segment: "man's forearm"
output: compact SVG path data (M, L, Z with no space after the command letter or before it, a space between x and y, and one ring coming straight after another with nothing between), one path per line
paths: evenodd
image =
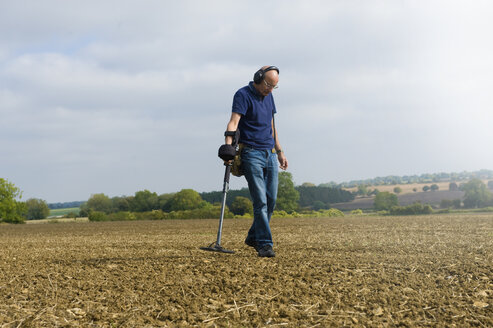
M236 131L237 127L234 121L230 121L227 126L227 130L225 131ZM225 144L232 144L233 140L233 137L231 136L226 136L225 139Z
M230 121L228 122L226 131L236 131L238 127L239 121L241 117L241 115L233 112L231 116ZM231 136L226 136L225 139L225 144L232 144L233 140L233 137Z

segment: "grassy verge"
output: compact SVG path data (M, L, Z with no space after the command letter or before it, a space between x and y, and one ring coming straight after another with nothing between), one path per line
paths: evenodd
M80 211L80 208L78 207L74 207L72 208L53 209L50 210L49 218L50 217L54 217L63 216L70 213L74 213L78 215Z

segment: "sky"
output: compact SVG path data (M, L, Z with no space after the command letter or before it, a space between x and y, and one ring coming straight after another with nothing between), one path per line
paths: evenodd
M217 155L230 114L234 92L251 81L256 70L265 65L276 65L280 70L279 88L273 91L277 109L276 126L295 184L339 182L384 176L493 169L493 153L489 147L493 134L493 38L493 1L312 1L308 0L238 1L223 0L193 1L85 1L16 1L0 0L0 177L12 182L23 191L22 199L39 198L51 203L87 200L92 194L103 193L111 197L127 195L146 189L159 194L190 188L200 192L222 190L224 167ZM230 186L233 190L246 187L245 179L233 177Z

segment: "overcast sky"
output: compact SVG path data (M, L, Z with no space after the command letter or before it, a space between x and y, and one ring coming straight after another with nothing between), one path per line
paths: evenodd
M0 1L0 175L23 190L23 198L40 198L50 202L86 200L96 192L111 196L133 195L137 191L147 189L161 194L191 188L200 192L221 190L224 169L217 155L230 114L234 92L249 82L257 69L266 64L280 67L280 86L274 93L278 114L275 122L296 184L338 182L382 176L493 169L491 145L493 138L493 2L489 1L204 1ZM231 188L238 189L247 186L241 177L231 179Z

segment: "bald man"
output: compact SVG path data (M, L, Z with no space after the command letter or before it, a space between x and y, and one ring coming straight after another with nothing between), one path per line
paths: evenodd
M278 184L278 161L280 169L287 170L288 162L280 143L274 123L274 116L276 109L272 92L277 86L279 79L279 69L274 66L264 66L254 74L254 79L246 86L238 90L234 95L231 118L227 126L227 131L235 131L239 128L240 132L241 156L242 161L241 166L248 184L251 197L253 201L254 219L244 243L254 248L260 257L274 257L273 242L270 227L270 220L276 203ZM232 136L226 136L226 144L232 144Z

